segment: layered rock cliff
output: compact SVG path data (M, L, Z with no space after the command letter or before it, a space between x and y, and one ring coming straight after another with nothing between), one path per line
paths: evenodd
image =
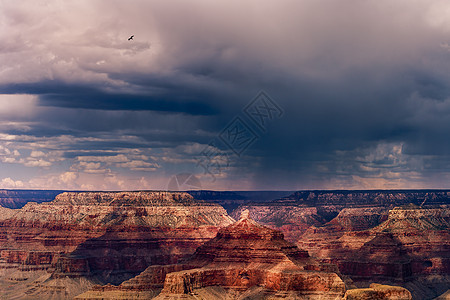
M87 278L93 282L111 282L117 284L138 274L150 265L175 263L178 259L188 256L194 252L197 247L213 237L220 228L230 224L234 221L222 207L194 200L189 194L164 192L94 192L90 193L64 193L57 196L54 201L47 203L28 203L20 210L10 210L3 208L0 217L0 269L9 270L47 272L52 276L44 281L48 283L52 280ZM62 291L54 294L61 298L75 296ZM33 290L33 295L38 295L46 283L39 283L40 287ZM0 287L4 278L0 277ZM10 293L14 293L13 286Z
M282 231L288 241L295 243L304 232L311 226L320 226L328 221L324 216L320 215L316 207L283 206L273 205L252 205L250 206L242 206L234 211L233 211L232 216L236 219L238 219L240 215L244 210L248 210L251 218L264 225L274 229Z
M291 204L311 206L334 206L343 208L346 207L392 207L404 205L411 203L423 207L446 204L450 204L450 190L360 190L349 190L319 191L298 191L288 196L275 201L280 204Z
M401 287L395 286L391 286L376 284L371 284L368 288L360 289L356 289L348 290L344 296L343 300L361 300L365 299L388 300L408 300L412 299L411 293L406 289Z
M449 284L450 266L450 210L446 208L423 209L413 205L409 205L390 210L386 220L376 227L366 230L350 230L344 226L338 226L339 222L338 217L320 228L310 227L297 244L325 262L332 262L338 265L341 272L351 277L354 282L364 282L375 281L381 283L394 283L407 287L419 299L430 299L445 291Z
M133 297L139 297L144 293L151 294L155 289L162 288L162 293L156 298L169 299L202 293L208 290L211 298L212 289L219 287L223 289L223 295L233 293L237 299L240 294L252 292L252 297L262 298L267 297L277 298L277 296L304 297L311 299L340 299L346 290L344 282L338 274L336 266L319 262L310 257L308 253L285 240L281 232L260 225L251 219L244 213L243 217L237 222L219 231L216 237L198 248L192 256L176 265L156 267L150 267L134 279L125 282L118 287L97 287L90 291L77 297L77 299L89 299L93 297L103 297L106 291L112 299L117 299L121 295L135 293ZM258 286L258 290L251 290ZM112 296L114 290L116 295Z
M288 196L270 201L260 201L256 199L251 203L244 203L230 214L234 217L238 216L242 210L248 209L255 220L274 229L281 230L289 241L295 242L311 227L333 226L340 227L340 231L359 231L373 228L386 220L389 210L396 207L412 203L418 207L427 208L433 208L450 205L450 191L434 190L404 190L378 191L374 190L362 191L342 191L298 191ZM326 223L333 220L332 224Z
M250 211L250 216L262 224L283 232L287 240L294 243L298 241L301 237L309 228L330 227L335 227L334 230L339 232L364 230L372 228L380 224L387 219L388 213L388 209L383 207L359 208L344 208L340 210L333 206L317 207L272 204L272 205L260 205L243 206L233 211L232 215L235 219L242 211L246 209Z

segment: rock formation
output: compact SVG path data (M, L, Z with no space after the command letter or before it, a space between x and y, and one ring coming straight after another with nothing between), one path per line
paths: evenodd
M221 227L231 224L234 220L230 218L222 207L194 200L189 194L164 192L127 192L109 193L93 192L91 193L64 193L57 196L54 201L46 203L27 203L22 209L12 210L0 207L0 289L5 288L7 295L13 295L20 284L11 285L9 278L20 278L24 272L36 272L27 276L27 280L20 281L30 287L21 292L25 295L37 295L55 282L71 278L76 282L86 279L93 283L77 290L78 294L95 283L112 283L117 284L138 274L150 265L175 263L179 259L191 255L197 247L213 237ZM60 292L55 292L56 298L67 298L75 295L65 293L63 284ZM43 276L52 275L43 281L38 279L36 274ZM39 283L34 285L36 279Z
M139 297L224 299L255 298L296 298L307 297L340 298L349 284L348 275L361 290L348 290L347 297L357 294L370 298L388 287L368 287L373 282L406 287L418 299L431 299L445 293L450 285L450 234L449 191L316 191L298 192L271 202L260 192L220 192L200 191L195 194L207 201L224 204L231 210L244 203L232 215L238 217L245 209L249 209L249 216L230 226L233 221L222 207L195 199L186 193L151 192L83 193L62 193L49 203L45 198L52 196L37 193L21 198L24 194L8 191L0 194L0 298L33 299L68 299L88 289L85 299L99 297L115 299L126 299ZM22 209L10 209L1 206L19 207L27 203ZM259 204L249 203L261 197ZM288 242L296 242L297 248Z
M328 221L318 213L317 208L313 207L283 206L273 205L253 205L249 206L243 206L233 211L232 215L236 220L244 210L248 210L251 218L264 225L283 232L287 241L295 243L304 232L311 226L320 226Z
M450 283L449 259L450 239L449 233L450 191L444 190L400 190L396 191L300 191L274 201L248 204L231 213L233 217L244 209L249 209L252 217L262 224L282 231L288 240L295 243L323 262L336 263L343 274L350 276L358 286L367 286L373 280L388 284L400 284L410 289L415 297L421 299L431 299L446 291Z
M376 284L371 284L369 288L357 289L352 289L347 291L345 295L343 300L361 300L365 299L370 300L368 299L381 300L411 300L412 296L410 292L406 289L401 287L395 286L391 286Z
M333 206L342 208L359 207L391 207L400 206L412 203L419 206L425 207L432 205L447 205L450 201L450 190L360 190L349 190L319 191L299 191L276 201L276 203L283 204L292 204L318 207L319 206Z
M154 266L148 268L138 276L115 287L110 286L102 287L97 287L90 291L77 297L77 299L89 299L95 296L103 296L102 292L116 292L116 298L125 293L135 292L137 296L162 288L161 294L156 298L167 299L203 292L207 289L221 287L224 293L244 293L259 286L254 297L273 296L282 294L294 297L304 297L326 299L339 299L345 294L345 283L337 273L337 268L333 265L320 263L310 257L307 252L286 241L281 232L263 226L248 218L248 211L244 211L239 221L220 230L215 238L200 246L191 257L182 261L178 265Z
M297 244L322 261L337 264L341 273L350 276L355 283L367 284L367 282L375 281L381 283L401 285L409 289L416 298L422 299L430 299L445 291L449 287L450 262L450 210L446 208L423 209L412 205L408 205L390 210L386 221L371 229L358 231L344 230L342 226L337 226L337 221L333 220L324 226L318 228L310 227Z
M378 191L374 190L362 191L299 191L284 197L270 201L253 201L253 203L246 203L241 200L235 200L236 203L241 202L241 206L230 214L234 217L239 216L241 211L245 209L249 210L253 219L260 223L283 232L287 240L296 243L309 227L335 226L335 231L357 231L366 230L377 226L386 220L390 209L411 203L424 208L433 208L450 204L450 191L440 190L402 190ZM231 200L226 200L228 206ZM333 223L326 223L333 219ZM215 202L220 204L220 200Z

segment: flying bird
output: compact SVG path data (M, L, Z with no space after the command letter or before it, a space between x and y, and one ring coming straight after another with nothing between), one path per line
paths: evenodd
M131 35L128 39L128 41L132 40L134 36L135 35Z

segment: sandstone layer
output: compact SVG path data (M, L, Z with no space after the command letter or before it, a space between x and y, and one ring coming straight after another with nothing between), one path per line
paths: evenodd
M383 207L361 208L344 208L341 210L333 206L317 207L286 205L275 205L259 205L243 206L233 211L232 215L235 219L244 210L249 210L252 218L264 225L283 232L287 240L294 243L298 241L305 232L310 228L316 228L326 226L328 227L333 226L335 231L355 231L369 229L374 227L380 224L387 219L388 209Z
M299 247L306 249L315 257L323 261L337 264L341 273L350 276L352 280L363 285L375 281L380 283L397 284L408 288L417 299L431 299L447 289L450 283L448 279L450 272L450 210L446 208L423 209L416 206L409 205L390 210L386 221L371 229L365 230L354 230L339 225L337 218L322 227L310 227L298 242Z
M395 286L391 286L376 284L371 284L369 288L348 290L345 295L343 300L371 300L369 299L378 300L411 300L412 296L410 292L406 289L401 287Z
M125 282L117 287L108 286L104 287L97 287L90 291L77 297L77 299L90 299L96 297L103 297L102 291L110 293L115 290L117 297L133 290L138 296L162 288L161 294L156 299L168 299L204 293L207 288L211 297L212 287L222 287L227 295L231 290L236 295L231 299L237 299L243 294L258 286L258 295L252 295L261 299L267 297L275 297L280 294L313 299L341 299L346 289L345 283L338 274L336 266L319 262L310 257L307 252L286 241L282 233L261 225L250 219L245 214L239 221L220 230L216 237L198 248L192 256L176 265L158 267L153 265L135 278Z
M450 191L442 190L394 190L384 191L380 190L352 191L339 190L335 191L322 191L301 191L295 192L290 195L269 201L260 201L256 200L251 203L244 203L230 214L234 217L239 216L242 210L248 209L255 220L265 225L283 232L288 240L292 242L297 242L310 226L317 227L328 226L332 225L339 227L344 231L357 231L366 230L377 226L386 220L390 209L412 203L423 208L437 208L450 205ZM333 219L333 224L328 223Z
M299 191L276 201L276 203L283 204L291 204L311 206L334 206L343 208L356 207L390 207L406 205L410 203L423 207L435 205L446 205L450 203L450 190L360 190L351 190L319 191Z
M14 295L14 289L21 284L10 285L10 276L20 278L19 272L31 280L34 276L25 272L46 272L52 275L39 284L37 290L44 290L44 286L54 280L85 278L93 283L112 283L117 284L138 274L151 264L159 265L176 263L178 259L186 257L193 253L197 247L215 236L218 230L234 221L222 207L194 200L188 193L153 192L93 192L91 193L64 193L57 196L54 201L46 203L27 203L22 209L14 210L1 208L0 223L0 269L6 270L5 276L0 276L0 287L6 287L6 294ZM55 292L59 298L71 298L73 294L66 294L63 285L61 293ZM27 282L31 289L35 289L32 283Z

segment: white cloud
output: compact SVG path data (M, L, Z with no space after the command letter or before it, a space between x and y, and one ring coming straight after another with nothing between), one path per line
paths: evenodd
M24 187L24 183L20 180L15 181L12 179L8 177L7 178L3 178L0 183L1 188L8 189L12 188L13 189L18 188L22 188Z
M16 158L8 157L4 157L0 159L3 161L1 162L10 163L15 163L18 162L14 159Z
M73 184L73 182L77 179L78 175L74 172L66 172L60 175L59 174L59 179L64 183L69 185Z
M111 156L79 156L78 155L77 160L84 162L88 161L91 162L95 162L114 163L120 163L129 161L127 157L123 154L117 154L119 155Z
M145 161L134 160L132 161L131 161L124 163L117 164L118 167L124 168L128 168L132 170L139 171L154 171L160 167L158 164L154 163L145 162Z
M52 165L52 163L44 160L39 159L41 160L31 160L24 162L24 165L28 167L48 167Z
M33 150L30 155L30 157L37 158L37 157L41 157L45 156L45 153L41 151L39 151Z
M0 140L0 161L5 163L14 164L21 164L28 167L48 167L52 166L54 162L58 162L64 160L62 151L51 151L45 152L38 150L31 150L29 156L24 156L16 149L12 151L8 148L22 148L28 149L31 147L27 144L23 144L20 142L4 142L2 143L6 146L2 146Z
M111 167L121 168L128 169L134 171L154 171L160 167L157 163L145 161L151 159L155 159L155 157L150 157L146 155L140 153L140 151L131 151L131 153L119 154L112 156L77 156L78 163L75 164L71 167L75 169L80 169L85 172L92 173L107 173L112 171L109 169L105 169L106 166Z
M82 161L78 163L73 165L72 165L71 169L84 172L86 173L99 174L106 174L111 173L111 169L106 168L99 162L88 162Z

